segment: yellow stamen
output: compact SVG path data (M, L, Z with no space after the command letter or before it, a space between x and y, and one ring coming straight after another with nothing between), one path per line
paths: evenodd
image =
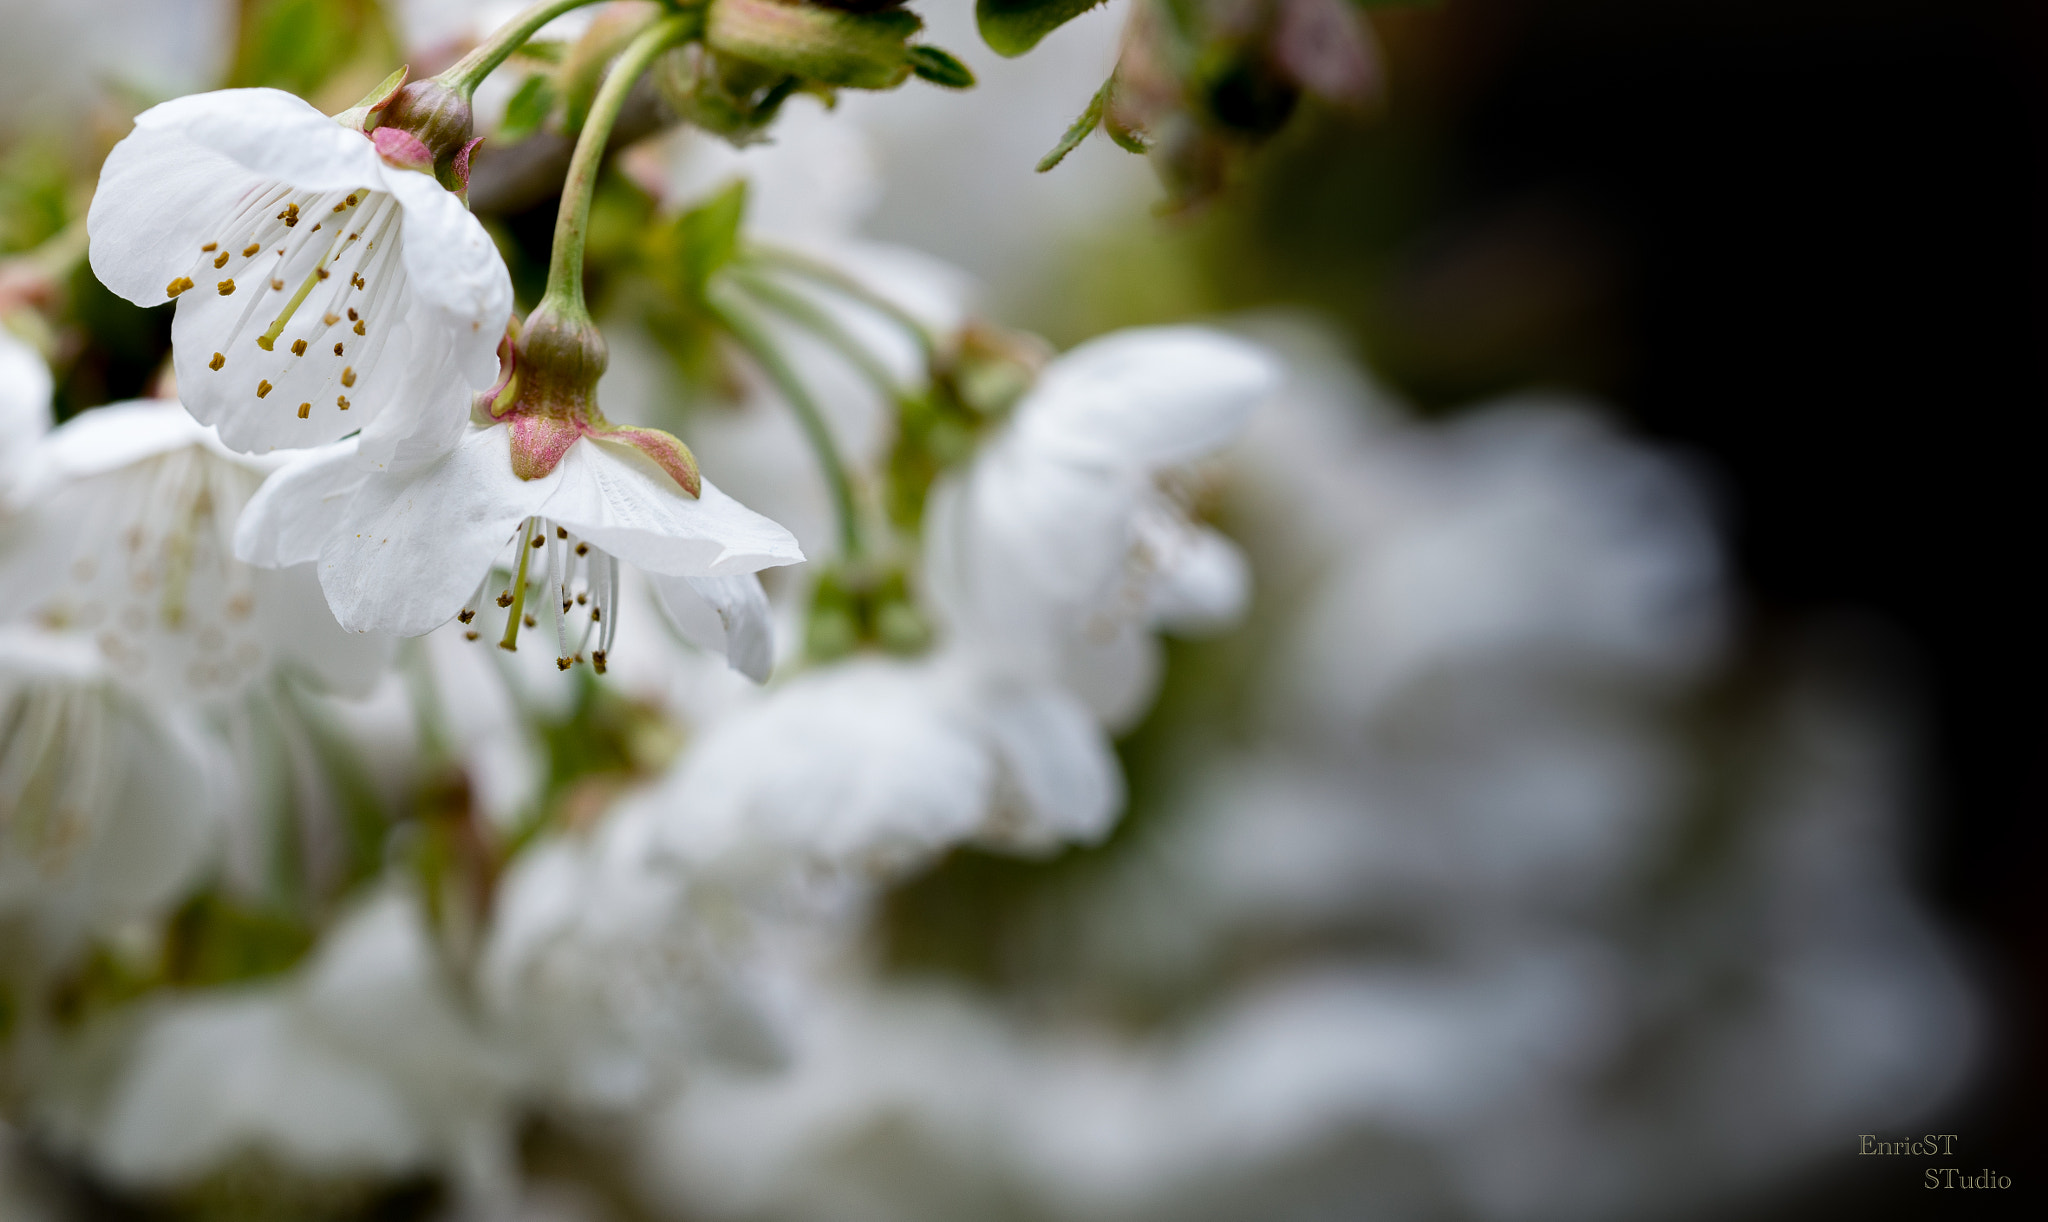
M344 396L337 396L337 405L339 409L345 411L350 409L350 401Z
M265 380L260 381L256 392L258 398L266 397L272 388L272 384Z
M225 359L223 353L215 352L209 364L211 370L217 371L224 367Z
M307 347L306 341L302 338L294 341L291 347L292 354L296 356L303 356Z
M341 383L344 388L352 388L355 382L355 374L352 367L345 367L341 375Z
M260 244L256 243L252 243L244 249L242 253L244 258L254 256L260 249Z
M213 263L217 269L223 267L230 257L229 252L223 250L216 258Z
M194 283L190 277L180 277L167 284L167 298L173 298L194 287Z
M218 242L208 242L201 247L203 253L210 253L218 249Z
M310 402L302 402L298 409L298 418L303 419L309 418L310 410Z
M221 296L231 295L235 289L235 284L232 278L222 281L217 284L217 290Z

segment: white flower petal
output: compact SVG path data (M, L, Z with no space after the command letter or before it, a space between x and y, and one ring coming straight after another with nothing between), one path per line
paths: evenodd
M1279 368L1261 349L1234 337L1198 326L1125 329L1081 345L1052 362L1018 410L1017 429L1029 444L1068 458L1127 467L1154 467L1180 464L1223 447L1242 429L1254 407L1279 385Z
M997 842L1025 848L1048 848L1062 842L1093 843L1106 833L1123 804L1122 776L1106 737L1084 706L1065 692L1048 687L1008 695L989 702L985 713L987 728L1005 765L1005 778L1019 803L1009 819L985 834Z
M638 451L622 445L586 439L572 444L557 470L559 486L547 504L546 515L607 552L655 575L694 576L735 575L802 561L804 557L793 536L779 524L748 509L704 479L698 499L684 494L667 474Z
M326 540L335 533L342 513L372 470L358 458L358 439L352 438L304 452L270 475L245 506L237 523L234 544L236 556L245 563L268 568L316 561Z
M281 991L196 999L166 1010L150 1025L112 1104L99 1148L100 1161L116 1178L133 1185L160 1185L190 1181L253 1146L310 1173L391 1175L426 1165L428 1141L392 1083L323 1041L305 1027L298 1010Z
M45 362L36 351L0 327L0 497L7 493L23 454L51 427L52 376Z
M424 466L378 472L365 480L346 509L340 529L324 545L319 562L321 584L337 620L350 631L379 631L401 636L422 635L454 616L510 541L523 518L537 514L572 474L567 460L546 478L523 482L512 471L508 430L496 426L469 431L456 450Z
M1154 539L1156 574L1149 587L1149 618L1154 625L1174 634L1194 635L1226 628L1242 616L1251 596L1251 574L1243 554L1231 540L1207 526L1189 528L1182 522L1181 528Z
M656 576L651 579L662 607L679 633L695 645L725 655L731 667L757 682L765 682L773 666L772 612L758 576L751 573L734 576L712 577L676 577Z
M657 813L665 846L686 860L723 869L762 867L781 872L793 856L835 866L901 864L958 842L978 828L988 807L993 777L989 753L968 719L960 716L943 697L932 668L866 659L801 677L752 707L718 724L697 743L662 788L644 799Z
M257 629L276 644L279 661L305 670L326 689L342 696L359 698L369 695L392 661L397 640L382 634L343 631L327 607L313 564L304 563L277 570L260 570L255 576Z
M453 340L451 351L467 384L480 388L492 385L498 374L497 348L513 304L508 270L493 241L460 199L426 173L385 168L384 183L404 208L402 257L410 284L421 300L443 313Z

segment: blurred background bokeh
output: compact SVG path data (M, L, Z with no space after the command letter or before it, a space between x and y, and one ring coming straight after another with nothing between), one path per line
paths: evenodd
M1899 933L1900 960L1942 964L1905 985L1952 992L1900 1028L1951 1033L1969 1046L1926 1050L1927 1080L1901 1070L1912 1130L1953 1133L2016 1188L1964 1201L1921 1190L1919 1164L1853 1157L1864 1122L1820 1109L1841 1130L1819 1143L1795 1116L1808 1094L1754 1089L1635 1151L1645 1181L1584 1206L1625 1216L1904 1218L2037 1215L2048 911L2041 898L2044 699L2030 573L2040 558L2033 422L2044 400L2048 10L2023 0L1464 0L1370 11L1379 67L1370 104L1348 111L1308 101L1218 196L1162 216L1148 165L1097 137L1045 176L1031 171L1113 61L1123 4L1081 17L1022 60L999 61L975 42L966 0L913 4L983 78L973 94L852 97L827 122L857 123L875 153L864 231L950 260L978 279L986 313L1065 347L1118 326L1216 318L1298 355L1299 395L1342 404L1369 435L1396 417L1436 429L1389 484L1440 463L1445 486L1357 520L1416 519L1416 538L1476 504L1567 526L1582 509L1513 500L1520 482L1598 485L1586 514L1641 515L1618 548L1686 549L1694 508L1662 521L1673 486L1696 498L1724 550L1670 580L1726 581L1727 622L1698 629L1718 659L1704 672L1666 635L1637 660L1597 658L1598 724L1650 725L1683 745L1694 782L1739 793L1780 721L1856 725L1868 800L1899 814L1830 831L1843 861L1881 841L1901 892L1931 906L1934 933ZM1158 708L1121 740L1131 811L1105 844L1037 861L960 848L893 888L876 919L871 948L889 978L965 991L1015 1023L1059 1031L1079 1017L1145 1033L1279 964L1352 956L1423 960L1442 949L1509 967L1537 951L1488 933L1447 935L1411 913L1481 895L1551 913L1576 936L1631 927L1594 864L1480 867L1499 830L1429 848L1466 859L1360 869L1332 887L1412 893L1385 912L1347 899L1191 950L1144 924L1234 927L1231 905L1172 872L1177 837L1198 844L1205 801L1228 786L1349 783L1269 753L1347 715L1258 678L1292 664L1278 638L1314 629L1313 568L1280 545L1323 512L1341 536L1345 510L1237 489L1213 511L1249 552L1261 592L1249 627L1215 640L1172 644ZM245 0L232 4L0 2L0 256L42 249L79 213L97 161L145 103L219 83L277 85L339 110L404 58L430 69L452 58L483 5L425 0ZM1297 1154L1206 1204L1219 1217L1463 1217L1473 1201L1539 1200L1539 1173L1439 1199L1398 1152L1371 1161L1337 1146ZM164 364L170 317L113 298L79 262L47 310L60 416L145 392ZM1483 767L1488 733L1536 735L1561 696L1511 668L1475 671L1470 692L1401 713L1413 761L1438 749L1440 773ZM516 137L478 155L476 201L531 304L556 201L519 174ZM1590 400L1616 429L1674 458L1601 458L1614 443L1544 413ZM599 201L624 226L650 206L635 175L614 174ZM990 1216L974 1187L928 1195L915 1216ZM1787 1131L1787 1163L1748 1173L1750 1127ZM1617 960L1642 976L1692 953L1682 938ZM588 1141L536 1139L540 1166L588 1162ZM1835 848L1772 887L1825 891ZM874 1192L844 1217L891 1216L872 1170L848 1176ZM1476 988L1451 1014L1538 1003ZM599 230L592 243L597 276L631 274ZM1433 784L1389 767L1377 775L1409 798ZM1664 862L1674 878L1714 853L1695 844ZM1291 1193L1293 1179L1353 1185L1329 1198ZM1252 839L1320 834L1277 817ZM1737 918L1708 907L1699 946ZM1251 467L1291 451L1254 437ZM1257 856L1212 827L1216 855ZM1555 545L1534 526L1498 547ZM677 1114L678 1142L717 1119ZM784 1216L833 1216L798 1194ZM1523 414L1472 411L1520 395ZM1236 752L1258 768L1203 771ZM612 1201L620 1219L670 1215ZM1497 714L1521 729L1469 729Z

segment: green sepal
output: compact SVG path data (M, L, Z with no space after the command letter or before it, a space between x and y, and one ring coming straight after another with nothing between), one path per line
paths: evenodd
M878 90L899 86L913 71L908 39L922 28L922 20L901 9L856 13L806 3L775 0L714 0L707 14L705 43L717 52L825 85Z
M1100 125L1111 95L1114 79L1113 75L1103 84L1057 144L1035 167L1038 173L1049 172Z
M977 25L985 43L999 54L1009 58L1019 56L1030 50L1055 29L1104 1L1102 0L977 0L976 11Z
M356 104L333 117L344 126L359 131L371 130L370 117L373 112L387 105L406 82L409 72L409 66L402 66L389 75Z
M971 88L976 84L976 79L970 69L958 59L942 49L928 44L910 47L908 56L913 72L922 79L945 88L960 90Z

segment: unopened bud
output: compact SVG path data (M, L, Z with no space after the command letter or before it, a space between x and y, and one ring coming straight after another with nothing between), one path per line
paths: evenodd
M474 123L471 104L461 90L432 79L405 84L381 111L372 138L386 128L411 136L431 159L432 170L448 185L459 190L455 162L470 147Z
M716 51L823 84L866 89L889 89L901 84L913 72L907 40L923 26L920 18L896 8L862 14L796 0L713 0L708 12L705 42Z

